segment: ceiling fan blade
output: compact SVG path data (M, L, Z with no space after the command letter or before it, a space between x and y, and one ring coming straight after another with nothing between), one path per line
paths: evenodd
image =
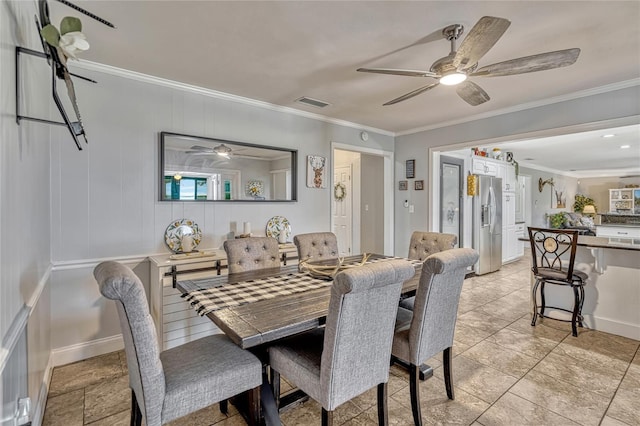
M386 106L398 103L399 102L403 101L420 94L433 88L439 85L439 83L433 83L428 85L427 85L406 94L383 104L383 106Z
M416 70L398 69L376 68L360 68L356 70L359 72L377 73L379 74L398 75L402 76L423 77L432 77L436 78L439 76L437 74L429 71Z
M503 18L484 16L473 27L460 45L452 64L458 69L462 69L470 67L477 63L495 44L501 37L510 25L510 21Z
M540 71L568 66L574 64L580 53L580 48L573 48L564 50L549 52L510 60L486 66L475 71L471 76L503 76L520 74Z
M465 101L469 104L473 106L477 106L491 99L489 96L484 90L474 83L468 80L461 83L456 87L456 93Z
M206 147L199 145L194 145L189 148L192 150L204 152L213 152L213 148Z

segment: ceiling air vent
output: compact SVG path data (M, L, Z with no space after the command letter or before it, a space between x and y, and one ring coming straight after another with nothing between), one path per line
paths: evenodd
M319 108L323 108L330 105L329 103L315 99L307 97L302 97L296 100L296 102L297 102L312 106Z

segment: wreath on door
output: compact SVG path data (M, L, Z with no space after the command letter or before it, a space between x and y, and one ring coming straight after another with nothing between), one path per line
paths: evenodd
M342 201L346 196L346 188L344 184L340 182L339 182L335 184L334 189L334 197L336 201Z

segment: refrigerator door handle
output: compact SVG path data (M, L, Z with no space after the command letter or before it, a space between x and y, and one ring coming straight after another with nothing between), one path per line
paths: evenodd
M489 217L490 233L494 233L495 218L496 208L496 199L494 191L492 186L489 186Z

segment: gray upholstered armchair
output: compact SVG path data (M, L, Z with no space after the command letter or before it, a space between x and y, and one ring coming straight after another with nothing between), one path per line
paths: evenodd
M129 381L132 392L131 425L141 425L143 417L147 426L159 426L218 402L222 402L235 395L248 391L250 411L250 424L258 424L260 409L260 386L262 382L262 362L252 354L240 348L222 334L205 337L165 351L160 353L154 324L150 315L143 285L131 269L117 262L110 261L99 264L93 271L103 297L116 301L124 341L129 374Z
M419 396L418 376L420 363L443 351L443 365L445 384L448 397L454 399L452 380L452 349L459 299L467 268L477 262L479 256L475 250L468 248L455 248L430 255L424 262L416 295L413 311L399 307L396 323L396 331L393 341L392 355L408 364L410 376L410 396L415 426L422 425Z
M333 410L345 402L376 386L378 387L378 410L379 424L387 425L386 396L386 386L389 376L391 346L398 301L403 283L415 274L414 267L405 260L389 260L347 270L337 275L332 286L326 327L288 339L269 348L269 355L275 395L279 397L279 381L280 373L315 400L322 406L322 425L331 424Z
M309 259L320 260L337 258L339 254L336 235L330 232L319 232L315 233L299 234L294 237L294 244L296 245L298 252L298 257L300 261Z
M273 268L280 267L279 251L277 239L267 237L250 237L224 241L223 246L227 256L228 266L230 274L260 269Z

